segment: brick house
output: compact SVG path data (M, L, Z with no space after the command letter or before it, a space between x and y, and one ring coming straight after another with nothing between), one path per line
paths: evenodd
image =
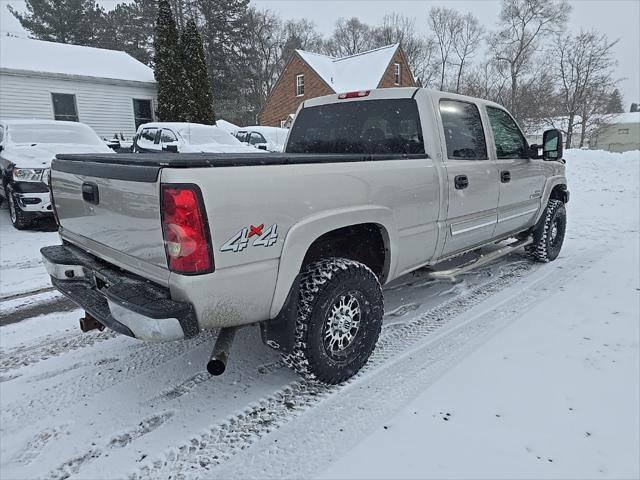
M347 57L339 58L298 50L295 51L272 90L258 116L259 125L283 126L304 100L330 94L379 88L415 86L415 82L399 43Z

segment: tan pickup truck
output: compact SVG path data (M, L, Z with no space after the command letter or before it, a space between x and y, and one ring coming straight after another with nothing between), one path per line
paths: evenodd
M304 101L288 136L285 152L260 155L228 154L59 155L52 165L51 177L53 203L63 244L41 249L53 285L88 312L81 324L83 330L106 327L143 340L162 341L191 337L206 329L221 329L207 370L216 375L223 371L236 327L260 323L264 343L282 352L286 362L301 373L329 383L339 383L356 373L367 361L378 339L384 313L382 285L413 270L433 265L482 246L512 239L501 253L524 247L535 261L555 260L562 245L566 224L565 204L569 199L559 130L546 131L543 146L529 146L516 122L504 108L492 102L427 89L401 88L343 93Z

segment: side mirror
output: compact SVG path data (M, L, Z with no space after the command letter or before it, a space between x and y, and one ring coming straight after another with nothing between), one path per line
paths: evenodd
M267 144L260 144L256 145L257 148L263 150L267 151Z
M543 159L552 161L562 159L563 151L562 131L555 129L544 131L543 138Z
M177 153L178 153L178 144L176 143L168 143L162 145L162 150L166 152Z

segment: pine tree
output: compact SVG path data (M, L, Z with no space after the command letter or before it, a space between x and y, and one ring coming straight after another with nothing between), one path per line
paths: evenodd
M610 94L609 98L605 107L605 113L611 114L614 113L624 113L623 101L622 96L618 89L614 89L612 93Z
M107 32L108 26L105 10L97 4L96 0L25 0L26 12L19 12L10 5L8 7L9 11L32 36L38 39L63 43L107 48L111 46Z
M211 84L208 73L202 40L194 20L189 19L182 33L180 41L182 53L182 62L185 74L185 83L186 87L185 102L186 111L185 116L187 121L206 124L216 124L211 91Z
M231 121L241 121L246 105L245 94L247 85L246 16L249 0L196 0L202 26L202 34L206 50L207 64L218 116L222 117Z
M154 32L154 75L157 82L158 94L157 108L156 113L159 121L184 121L184 94L183 90L184 78L178 34L170 5L168 0L158 0L158 12Z

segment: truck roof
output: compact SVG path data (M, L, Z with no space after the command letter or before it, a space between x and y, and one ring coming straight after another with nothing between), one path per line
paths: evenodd
M432 89L416 87L395 87L393 88L382 88L369 90L367 96L344 99L338 97L345 92L318 97L306 101L302 103L300 108L304 108L341 102L389 99L412 98L420 91L424 92L428 95L433 96L437 95L439 97L445 94L447 98L469 102L469 101L499 108L504 109L504 107L494 102L479 98L454 93L444 92Z

